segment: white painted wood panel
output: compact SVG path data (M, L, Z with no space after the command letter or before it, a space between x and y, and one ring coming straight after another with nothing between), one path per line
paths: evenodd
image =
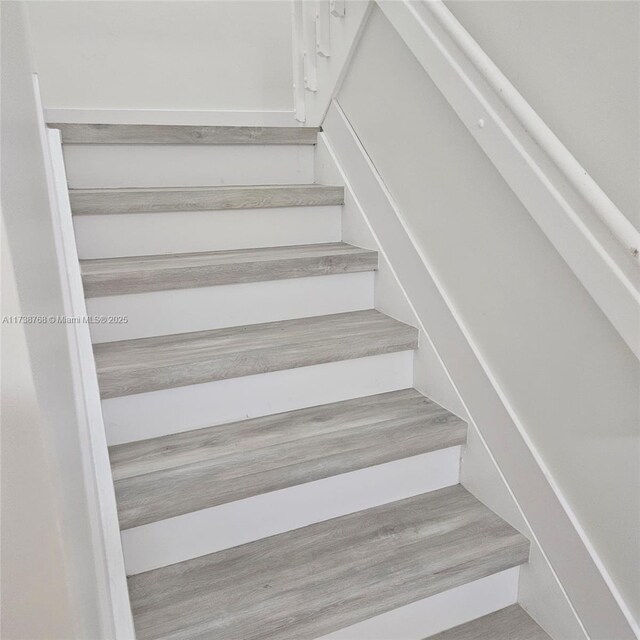
M406 351L363 358L206 383L103 400L102 405L108 444L112 445L270 414L412 387L413 351Z
M419 326L418 319L392 266L382 250L367 216L341 168L337 164L335 158L328 148L324 136L319 136L316 151L315 163L317 180L324 183L344 186L344 204L342 208L342 240L358 246L377 250L379 257L379 263L375 278L375 308L392 317L413 326ZM421 333L419 348L415 351L414 362L414 386L427 396L458 415L464 417L465 410L448 376L426 336Z
M104 215L76 216L73 220L80 259L210 251L331 242L339 241L341 236L340 206L320 206L315 207L303 207L181 212L144 213L121 215Z
M459 476L460 446L445 449L371 467L190 513L123 531L122 535L126 566L128 575L142 572L218 551L325 520L456 484Z
M248 184L297 184L313 182L313 145L194 145L90 144L66 144L63 149L70 188L180 186L202 186Z
M228 285L93 298L87 300L88 314L98 316L126 316L128 320L125 324L91 324L91 334L94 343L196 331L361 310L373 308L374 273L368 272L273 281Z
M377 616L322 637L317 640L422 640L431 635L493 612L517 602L519 567L514 567L424 599Z
M487 366L457 315L425 257L418 251L391 196L341 111L335 104L323 126L324 134L365 209L378 238L385 238L380 251L392 261L426 333L436 346L438 354L464 400L471 422L480 426L485 440L537 537L580 615L589 617L595 628L615 628L620 638L632 637L621 613L576 527L575 515L565 510L568 506L551 481L548 472L519 421L487 370ZM596 610L588 605L597 593L602 605Z

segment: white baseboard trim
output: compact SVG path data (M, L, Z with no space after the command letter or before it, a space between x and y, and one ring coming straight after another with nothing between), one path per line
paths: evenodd
M82 323L67 323L76 408L77 424L84 478L83 482L89 508L93 556L96 584L90 586L99 593L101 605L100 622L105 637L121 640L133 640L135 634L128 593L113 483L100 402L100 397L88 324ZM66 317L87 317L76 246L59 130L48 129L41 118L39 131L45 155L44 162L47 175L57 254ZM37 75L33 76L36 98L40 97Z
M455 311L426 258L418 249L393 200L339 106L334 102L323 124L323 138L343 174L348 187L365 213L382 254L396 274L423 330L428 337L465 406L467 414L482 436L537 543L544 552L589 636L621 640L635 637L601 562L575 516L553 480L479 351Z
M635 355L640 359L640 234L607 196L457 21L441 0L429 2L391 1L379 0L378 5L473 137Z
M377 616L322 637L317 640L421 640L514 604L517 600L519 567L515 567L480 579Z
M470 424L467 431L467 439L463 454L461 468L461 485L479 500L531 541L529 562L521 567L518 588L518 602L527 612L552 638L567 640L589 640L559 583L556 575L536 542L496 465L495 461L474 425Z
M131 575L201 556L330 519L453 485L458 483L461 446L456 446L331 477L198 511L123 531L122 536L127 574Z
M286 110L261 111L245 110L230 111L214 110L172 110L150 109L104 109L58 108L45 108L45 118L47 123L77 123L187 125L218 126L298 126L302 125L295 118L295 112Z

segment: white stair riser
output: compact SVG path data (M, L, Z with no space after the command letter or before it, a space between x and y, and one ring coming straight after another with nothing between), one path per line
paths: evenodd
M74 217L74 226L80 259L100 258L257 248L335 242L341 240L341 206L313 206L211 211L147 213L100 215L83 215Z
M317 640L407 640L422 640L436 634L514 604L517 600L518 591L519 567L514 567L396 609L322 637Z
M91 324L92 342L105 342L252 324L369 309L373 308L374 272L363 272L250 283L164 291L93 298L87 300L88 314L94 316L125 316L129 321L125 324Z
M457 484L459 480L460 446L432 452L351 472L183 515L123 531L122 536L126 568L129 575L146 571L274 535L347 514Z
M155 437L235 421L412 387L413 351L401 352L285 370L103 400L102 405L108 444L112 445Z
M178 145L106 144L68 144L63 147L68 180L70 188L181 186L201 186L245 184L296 184L313 182L313 145Z

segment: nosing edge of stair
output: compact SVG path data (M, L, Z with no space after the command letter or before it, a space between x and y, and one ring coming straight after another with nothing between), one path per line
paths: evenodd
M172 266L171 261L181 254L166 254L167 264L148 269L136 269L134 262L129 270L108 271L108 258L96 259L104 262L105 270L82 273L82 281L86 298L91 298L217 286L241 284L374 271L378 269L378 252L354 246L355 251L348 252L306 255L298 256L294 254L263 260L246 260L235 263L231 260L227 263L209 264L187 264ZM141 256L142 261L146 258L160 259L166 256ZM81 267L94 261L81 259ZM124 258L112 258L115 262Z
M266 185L220 186L189 188L102 189L69 189L69 195L73 216L86 215L103 215L144 214L172 212L207 211L276 208L329 206L339 206L344 204L344 187L335 185L302 184L298 185Z
M321 127L295 126L253 126L144 124L71 123L53 123L46 126L60 131L63 144L174 145L264 145L268 146L277 145L310 146L317 144L317 136L321 131Z

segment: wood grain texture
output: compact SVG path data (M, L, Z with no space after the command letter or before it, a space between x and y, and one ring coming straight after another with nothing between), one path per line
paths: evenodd
M61 130L62 143L85 144L105 143L110 144L188 144L207 145L211 144L230 145L246 144L313 145L317 142L318 127L272 127L226 126L163 125L91 124L74 124L52 123L47 126Z
M117 446L110 449L121 529L128 528L272 491L464 443L467 425L459 418L412 389L399 391L326 405Z
M81 189L70 189L69 193L73 215L91 215L218 210L308 206L341 205L344 201L344 187L313 184L306 185L272 185L188 187Z
M552 640L547 634L520 606L516 604L462 625L433 636L424 640Z
M131 577L128 582L138 639L293 640L309 640L390 610L528 561L529 542L458 485L313 525Z
M102 398L107 398L293 368L408 350L417 348L418 332L415 328L394 320L375 310L368 310L207 331L98 344L93 346Z
M91 297L253 282L376 270L378 262L377 252L338 242L334 243L197 253L82 260L81 267L85 296Z

